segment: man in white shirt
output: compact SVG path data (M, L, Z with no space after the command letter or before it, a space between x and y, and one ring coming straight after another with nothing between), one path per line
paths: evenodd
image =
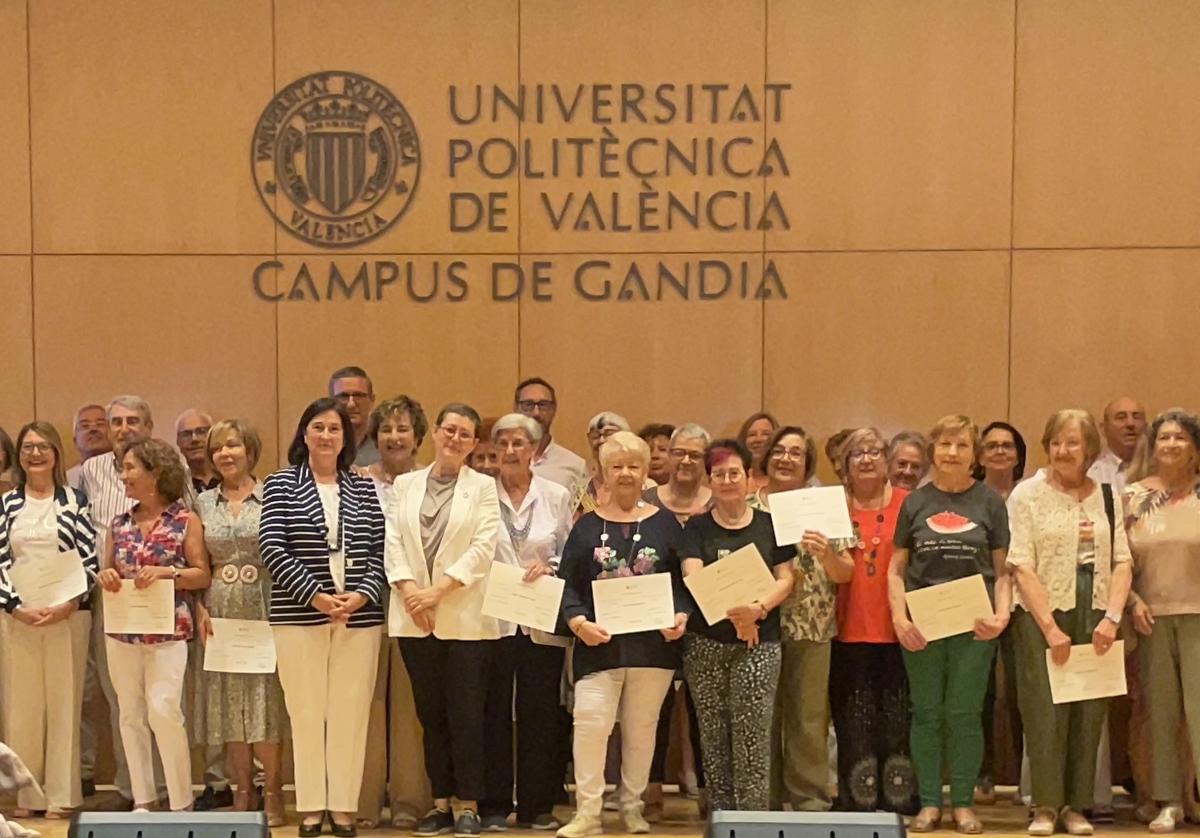
M77 489L81 489L82 465L88 460L99 455L108 453L113 449L109 438L107 419L104 406L97 404L90 404L80 407L76 412L73 429L73 439L75 447L80 456L80 463L68 469L66 475L68 484Z
M557 406L555 390L547 381L538 377L524 379L517 387L514 394L514 407L516 411L535 420L543 429L543 436L532 463L532 469L535 475L562 485L574 494L590 477L584 460L575 453L553 441L551 434L551 426L556 413Z
M1122 396L1112 401L1105 407L1101 426L1108 448L1090 468L1087 475L1099 483L1107 482L1113 484L1115 493L1119 495L1125 488L1127 471L1135 452L1138 441L1145 431L1147 424L1145 410L1139 402L1127 396Z

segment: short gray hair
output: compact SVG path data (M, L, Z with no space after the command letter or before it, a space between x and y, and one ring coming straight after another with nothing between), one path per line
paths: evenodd
M153 420L150 408L147 402L135 395L120 395L113 398L106 407L106 420L111 422L113 408L119 406L135 412L140 416L145 424L152 424Z
M606 427L618 427L621 431L632 432L631 427L627 420L621 415L611 411L602 411L591 418L588 424L588 434L598 431Z
M670 441L672 445L681 440L686 439L700 439L706 448L711 443L711 436L707 430L696 423L687 422L683 424L676 429L671 436Z
M624 453L629 453L641 460L644 469L648 469L650 460L650 450L648 444L638 436L629 430L621 430L610 436L601 446L599 450L599 459L601 467L605 468L613 458Z
M491 430L491 439L493 443L497 441L500 433L504 431L515 430L523 432L531 443L538 444L544 435L541 425L529 417L519 413L510 413L503 416L494 423Z

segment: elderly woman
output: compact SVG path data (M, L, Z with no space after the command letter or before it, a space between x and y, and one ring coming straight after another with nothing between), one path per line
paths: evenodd
M772 437L779 427L779 423L773 415L767 412L757 412L748 417L739 428L737 439L751 453L752 463L749 485L750 491L755 491L767 484L767 475L762 465Z
M563 673L565 640L523 627L501 626L507 635L496 641L487 701L487 799L480 804L484 831L501 829L512 810L514 678L516 723L516 823L542 831L560 827L552 808L562 793L568 750L570 717L559 702L559 686ZM490 441L501 459L497 487L503 529L499 531L496 561L521 567L528 582L556 573L573 520L570 491L558 484L533 474L530 464L544 434L539 422L514 412L494 422Z
M603 832L600 818L605 784L604 773L607 739L618 716L621 726L621 782L618 795L623 827L636 835L650 831L642 813L641 796L647 784L660 708L680 661L678 640L686 631L688 597L681 584L674 549L681 530L673 516L639 499L650 458L646 443L630 432L617 432L598 451L608 496L598 509L582 516L573 527L564 550L559 575L566 580L561 614L576 638L572 662L575 679L574 750L577 808L575 819L558 831L559 838L581 838ZM596 621L592 583L597 580L650 574L671 573L674 590L675 625L661 630L614 635Z
M395 828L411 829L430 807L432 798L421 752L422 731L415 709L411 682L397 645L384 640L381 644L374 692L371 703L365 763L356 824L362 830L379 826L385 798L390 806L390 823ZM416 469L416 455L428 431L428 420L420 403L406 395L400 395L376 405L369 419L368 436L374 443L381 459L365 470L374 485L382 509L388 509L396 477Z
M779 613L777 609L792 589L795 546L776 546L770 514L747 505L750 454L738 440L719 440L711 444L703 461L716 498L713 508L688 520L677 547L685 577L737 550L753 545L777 581L768 595L732 608L713 626L693 607L685 644L684 668L698 713L710 806L717 810L767 810L770 800L770 734L781 661Z
M830 642L836 632L836 605L837 583L850 580L852 568L848 541L830 541L818 532L806 533L795 564L795 583L781 607L782 662L772 738L772 805L777 809L786 801L796 811L827 811L831 806L828 790L828 682L830 662ZM809 435L799 426L783 426L772 435L762 463L768 482L750 498L751 507L768 513L772 493L803 488L811 476Z
M604 482L603 468L600 464L599 455L600 448L611 436L620 431L631 432L631 427L625 417L610 411L602 411L591 418L588 425L587 438L591 454L589 465L591 477L584 487L582 494L578 500L578 508L581 513L593 511L608 501L608 492ZM647 473L644 481L650 481Z
M1140 635L1139 649L1142 678L1147 699L1152 746L1153 797L1162 807L1150 825L1152 833L1171 833L1183 820L1182 795L1185 785L1178 752L1179 739L1185 717L1195 772L1200 775L1200 720L1195 711L1200 705L1200 476L1200 423L1194 415L1177 408L1160 413L1146 430L1145 462L1134 469L1124 496L1125 521L1135 565L1131 609L1134 627Z
M121 735L134 794L134 811L147 811L157 800L151 749L152 735L161 759L171 810L184 810L193 806L190 755L182 708L182 695L193 623L186 591L206 589L210 582L209 562L200 519L182 501L187 485L186 472L175 449L160 440L141 439L124 450L120 476L134 507L113 520L98 582L110 595L121 596L123 580L130 580L139 591L157 583L174 586L175 622L171 634L139 635L107 633L106 644L109 672L118 699Z
M434 835L452 830L458 835L476 835L481 829L477 802L486 799L486 733L485 714L488 671L500 631L497 619L482 614L485 578L496 551L500 514L495 480L470 469L465 462L475 445L482 420L468 404L451 403L439 410L432 433L435 455L433 465L398 477L387 515L386 575L392 587L388 633L399 638L399 647L412 682L416 711L423 727L425 767L431 783L435 807L417 824L416 835ZM460 811L456 820L449 807L452 796L459 800Z
M80 564L79 577L98 571L94 534L85 495L67 485L63 444L54 426L44 422L33 422L23 427L17 437L16 487L0 497L0 608L4 609L8 647L3 675L4 703L8 716L9 744L29 767L41 788L31 785L19 790L15 817L27 817L34 811L45 811L47 818L61 818L80 805L80 719L91 619L87 593L67 599L45 600L32 586L26 571L39 562L63 558Z
M893 486L910 492L916 489L926 477L930 467L929 450L929 443L925 436L917 431L908 430L897 433L890 441L888 459L889 481Z
M913 708L911 747L923 807L908 827L917 833L938 827L941 817L943 760L949 765L951 802L956 829L963 834L977 834L983 830L971 807L984 749L980 716L996 639L1007 625L1011 608L1011 581L1005 561L1010 538L1005 504L997 493L971 477L980 442L978 428L964 415L949 415L940 419L931 431L933 480L913 491L902 504L895 532L895 548L888 573L890 605L894 628L904 651ZM975 622L974 631L927 642L907 612L905 593L975 575L982 575L995 612Z
M1014 486L1024 475L1027 450L1024 438L1016 428L1007 422L995 421L986 426L981 433L981 453L979 462L973 472L975 479L983 482L1007 500Z
M668 450L668 457L671 470L667 484L647 489L642 496L643 500L671 512L682 526L692 516L706 511L712 504L713 492L707 484L704 466L705 452L711 437L705 429L695 423L685 423L673 432Z
M850 550L854 568L850 579L839 586L837 604L837 636L831 648L829 695L837 741L838 809L844 811L889 811L911 815L919 810L916 781L907 737L911 721L908 684L901 649L893 627L888 602L888 572L892 558L898 515L908 491L891 485L888 478L888 442L876 428L860 428L848 436L842 460L855 538Z
M1066 664L1073 644L1091 643L1098 654L1107 654L1117 633L1131 581L1130 555L1123 525L1116 517L1113 490L1109 484L1097 485L1086 473L1100 452L1100 435L1094 419L1083 410L1060 410L1048 419L1041 442L1051 464L1045 479L1016 497L1010 511L1011 541L1007 562L1014 575L1018 592L1013 629L1016 646L1018 689L1031 773L1034 816L1028 830L1031 835L1052 835L1059 817L1069 835L1090 835L1094 830L1082 812L1093 805L1096 756L1109 701L1103 699L1054 705L1045 656L1049 648L1054 665Z
M264 483L259 542L262 558L272 577L270 618L277 654L278 672L291 722L295 775L296 809L301 818L298 834L304 838L319 835L328 812L334 836L353 836L362 778L371 698L374 686L383 617L381 602L386 586L383 570L383 518L372 482L350 472L355 459L355 443L349 415L340 401L326 397L311 402L302 413L287 454L290 466L270 474Z
M670 446L670 439L675 430L675 426L668 424L652 423L644 426L638 431L638 435L646 442L650 449L650 465L648 475L659 487L668 481L672 470L668 453Z
M261 454L261 440L255 428L237 419L216 422L210 429L204 449L211 470L220 477L220 485L201 494L196 508L204 527L205 544L212 562L212 584L197 606L199 632L202 643L213 635L213 618L268 621L271 578L263 565L258 539L263 500L262 488L252 473ZM224 746L229 775L237 787L233 809L244 812L263 807L271 827L284 824L281 767L281 744L288 726L282 688L276 674L207 672L203 682L206 725L200 735L209 746ZM261 764L265 777L265 801L256 800L253 772L255 759Z

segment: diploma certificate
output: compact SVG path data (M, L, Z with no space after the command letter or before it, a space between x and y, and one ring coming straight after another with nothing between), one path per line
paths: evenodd
M828 539L850 539L854 535L844 488L839 486L804 488L769 494L768 501L777 544L781 546L799 544L805 531L816 531Z
M707 623L712 626L725 619L728 611L737 606L745 606L769 596L774 589L776 580L754 544L749 544L706 566L685 576L684 582L702 612Z
M276 652L270 624L264 620L252 620L211 618L213 635L205 639L204 670L210 672L261 674L276 672Z
M489 571L482 609L483 615L531 628L553 633L558 621L565 581L555 576L543 575L531 582L524 581L524 568L497 562L493 562Z
M1091 643L1071 646L1071 654L1066 664L1059 666L1052 661L1050 649L1046 649L1046 661L1053 703L1058 704L1123 695L1127 693L1125 666L1124 641L1118 639L1104 655L1097 655Z
M113 634L175 635L175 592L173 579L159 579L143 589L136 589L132 579L123 579L120 593L113 593L107 590L103 591L104 632Z
M906 601L912 620L926 640L930 642L967 632L973 632L975 620L991 618L994 613L982 575L976 574L965 578L912 591L906 592Z
M594 580L592 586L595 611L595 623L613 635L626 634L674 627L675 613L670 573L654 573L647 575Z
M34 557L16 562L8 571L9 577L21 600L22 606L34 609L46 608L59 605L85 594L88 589L88 579L82 560L77 551L59 552L55 550L53 554Z

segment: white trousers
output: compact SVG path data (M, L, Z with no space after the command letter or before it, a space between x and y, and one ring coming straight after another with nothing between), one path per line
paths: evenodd
M353 628L328 624L316 626L273 626L279 676L291 722L297 812L357 812L363 775L368 727L382 635L379 628Z
M121 734L135 803L141 805L152 804L157 798L153 760L153 745L157 744L172 810L183 810L193 803L190 754L182 707L183 688L188 658L187 642L171 641L152 644L127 643L107 636L106 647L110 678L117 696Z
M576 784L577 814L600 817L606 780L604 776L608 739L618 718L621 726L621 780L619 799L622 806L638 805L647 784L654 752L657 723L665 695L673 680L674 671L658 668L620 668L589 674L575 684L573 755Z
M79 719L81 715L84 677L91 621L91 613L82 610L51 626L37 628L28 626L5 614L8 648L5 662L3 693L7 711L5 740L22 759L42 788L44 794L28 788L18 792L18 807L34 810L65 810L81 806Z

